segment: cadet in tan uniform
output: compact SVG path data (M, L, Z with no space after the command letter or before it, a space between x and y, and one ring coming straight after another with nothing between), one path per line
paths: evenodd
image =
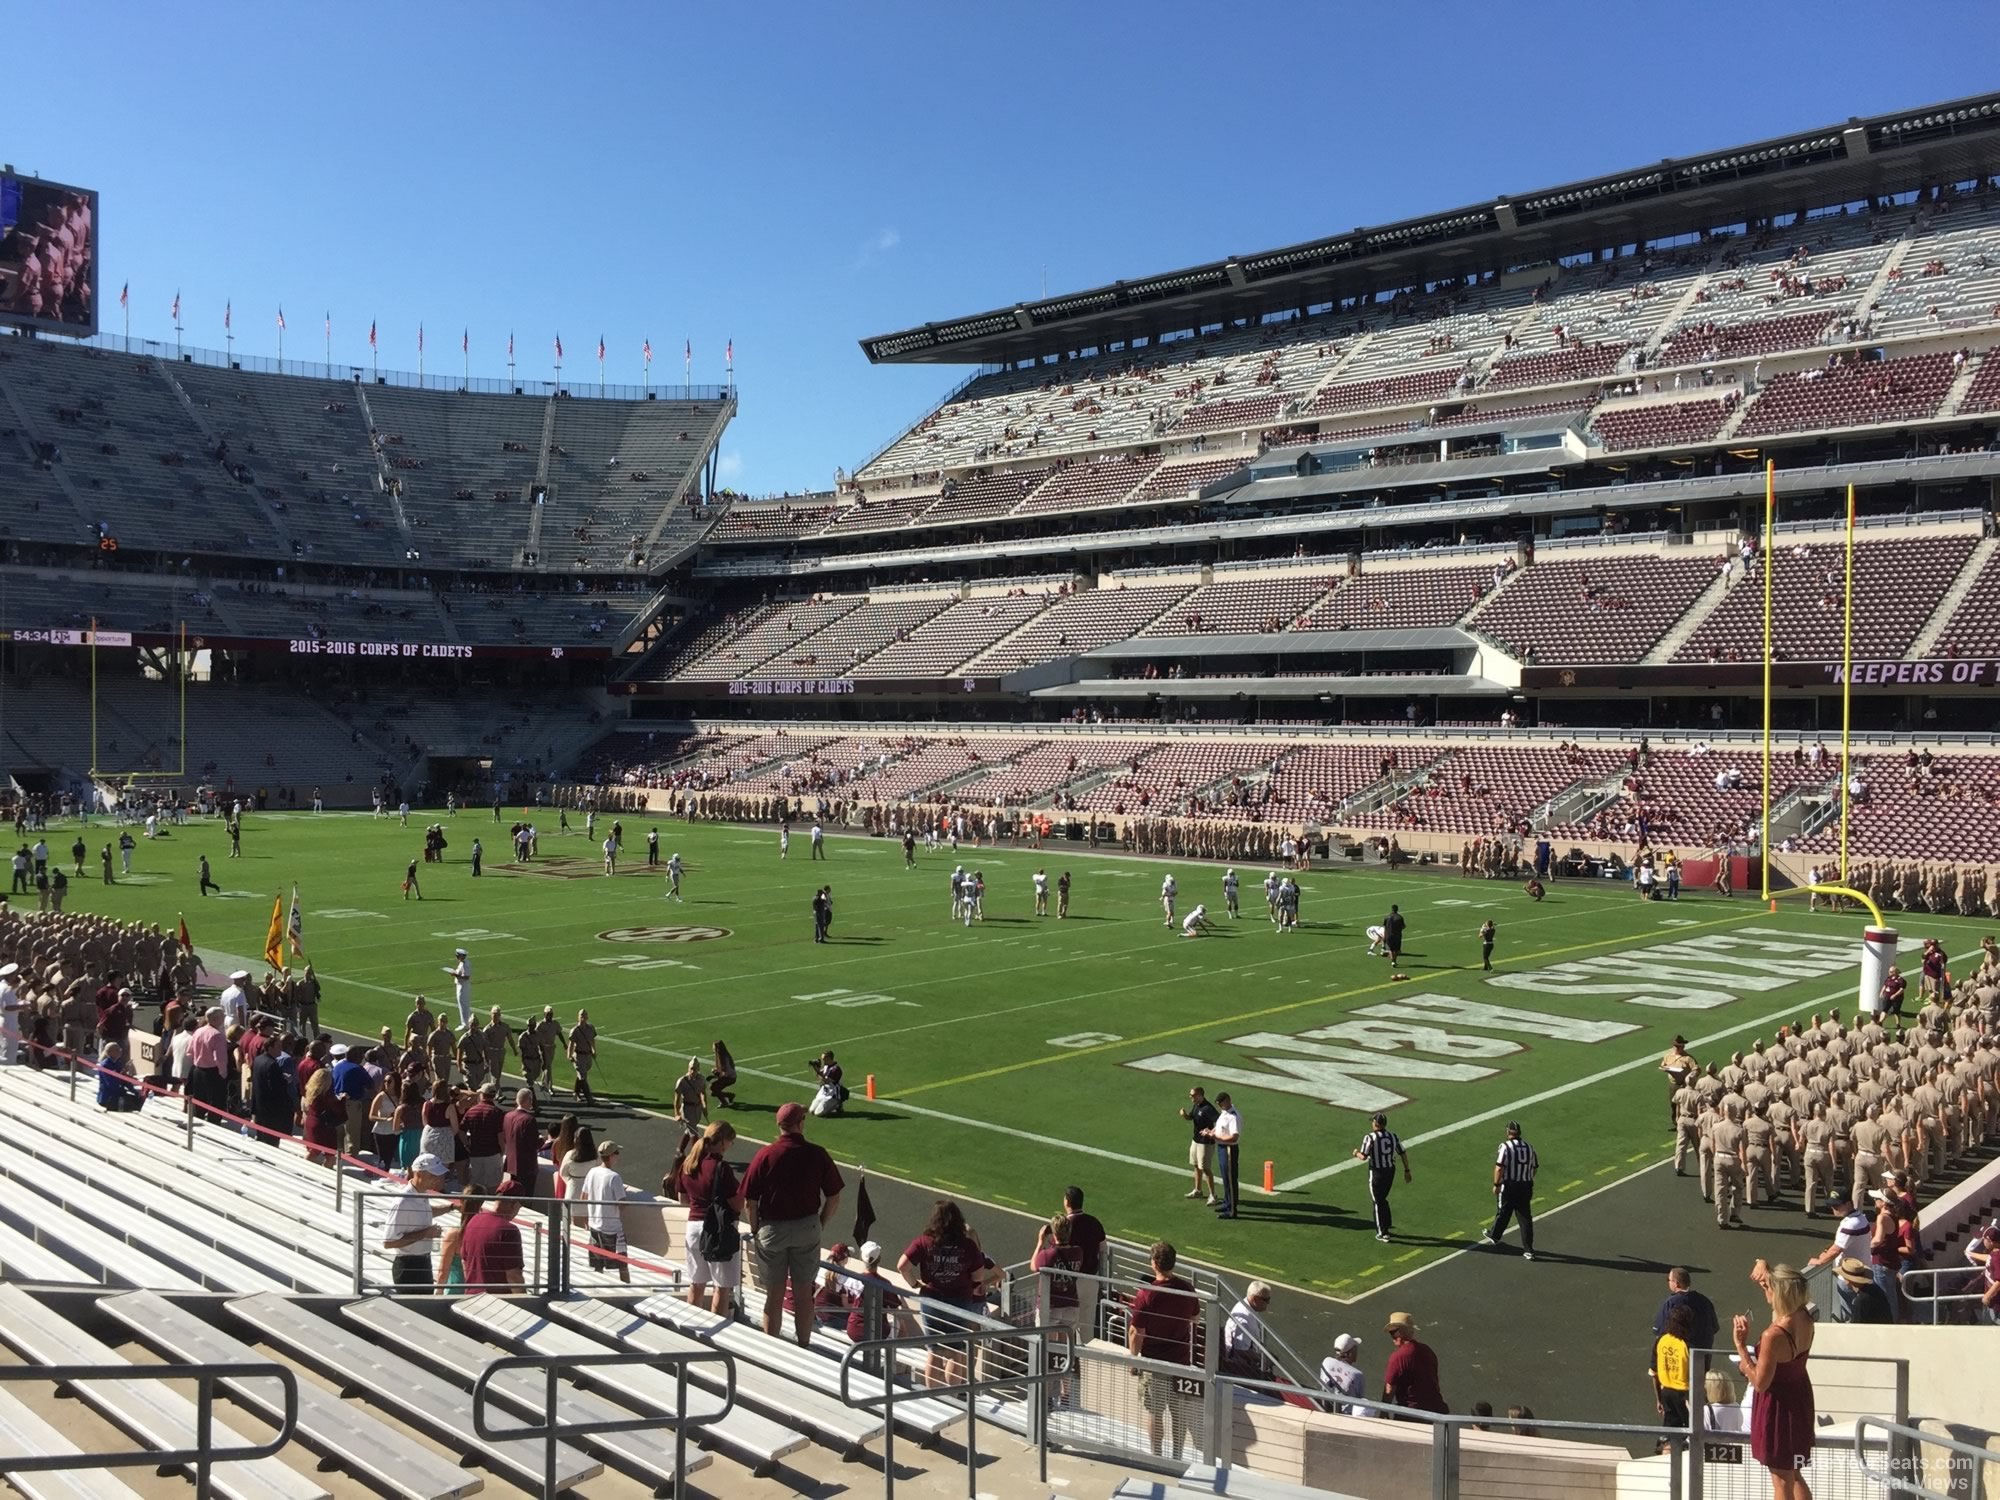
M1702 1109L1699 1095L1690 1084L1684 1084L1672 1095L1671 1104L1675 1125L1674 1170L1676 1176L1682 1176L1686 1156L1692 1150L1698 1157L1698 1173L1702 1172L1699 1122Z
M457 1047L458 1063L464 1075L466 1087L476 1092L487 1082L487 1053L484 1036L475 1012L459 1037Z
M1916 1139L1910 1124L1910 1110L1905 1096L1899 1090L1885 1099L1878 1117L1883 1133L1882 1153L1885 1169L1893 1169L1908 1176L1912 1170Z
M1742 1222L1740 1215L1747 1172L1746 1155L1747 1135L1741 1119L1741 1106L1734 1103L1711 1131L1714 1153L1715 1202L1718 1227L1740 1226Z
M1880 1188L1885 1163L1884 1156L1885 1133L1879 1119L1880 1106L1868 1104L1863 1117L1853 1122L1847 1133L1854 1149L1851 1205L1858 1210L1867 1206L1869 1192Z
M1834 1195L1834 1129L1827 1119L1826 1105L1815 1102L1810 1117L1797 1133L1803 1164L1803 1205L1805 1213L1809 1218L1817 1214L1820 1195L1824 1190L1830 1205Z
M1921 1174L1925 1179L1940 1174L1948 1167L1947 1135L1943 1123L1945 1111L1942 1092L1934 1080L1943 1072L1935 1063L1909 1095L1916 1113L1923 1163Z
M1699 1179L1704 1202L1713 1202L1715 1189L1715 1155L1714 1130L1723 1117L1713 1102L1703 1105L1697 1121L1698 1157Z
M1744 1119L1745 1139L1743 1157L1746 1173L1746 1201L1752 1205L1773 1201L1776 1195L1774 1141L1775 1131L1762 1110L1753 1106Z

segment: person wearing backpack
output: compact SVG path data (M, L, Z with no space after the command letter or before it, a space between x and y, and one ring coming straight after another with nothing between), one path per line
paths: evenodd
M711 1312L726 1315L741 1277L739 1217L743 1209L743 1194L736 1174L724 1157L737 1138L733 1126L724 1120L709 1123L687 1150L666 1186L686 1206L684 1273L689 1284L687 1302L699 1308L706 1299Z

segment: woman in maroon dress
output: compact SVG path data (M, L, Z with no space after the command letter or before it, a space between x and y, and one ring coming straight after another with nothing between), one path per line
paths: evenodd
M1816 1422L1813 1391L1806 1360L1813 1341L1814 1325L1806 1309L1808 1295L1804 1278L1790 1266L1778 1265L1764 1273L1761 1281L1773 1316L1753 1352L1749 1345L1750 1318L1739 1313L1733 1320L1733 1335L1741 1370L1754 1391L1751 1420L1751 1455L1771 1473L1774 1500L1811 1500L1811 1492L1802 1474L1813 1451Z
M332 1093L330 1068L322 1066L314 1071L308 1082L301 1112L309 1160L328 1166L336 1166L340 1129L345 1119L345 1105Z

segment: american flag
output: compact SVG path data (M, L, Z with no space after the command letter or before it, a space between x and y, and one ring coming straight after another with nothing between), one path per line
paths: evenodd
M330 310L325 314L325 336L330 340L331 332L331 323Z
M181 315L180 300L180 294L176 292L172 305L171 316L174 323L178 325Z
M226 301L225 308L225 330L228 331L232 329L233 306L231 302Z
M691 338L684 343L684 362L691 370Z
M276 312L276 324L277 330L281 332L286 329L286 322L281 305Z
M371 349L377 348L377 329L375 321L371 320L370 331L369 329L368 339Z
M303 957L302 940L302 919L299 901L298 887L295 883L289 910L287 927L291 949L295 956Z
M121 307L129 307L129 281L121 287L119 300Z
M508 357L510 363L513 361L515 353L514 334L510 331L507 347Z
M463 353L469 354L469 328L462 332L461 344Z
M645 364L649 366L652 361L652 354L649 337L643 342L643 356Z
M606 346L604 337L601 334L597 352L597 357L600 364L604 361L606 354Z
M424 330L421 321L417 341L417 348L420 355L424 352Z
M559 333L554 338L554 348L556 361L559 363L563 356L563 348Z
M733 367L733 336L726 342L726 356L725 354L726 365Z

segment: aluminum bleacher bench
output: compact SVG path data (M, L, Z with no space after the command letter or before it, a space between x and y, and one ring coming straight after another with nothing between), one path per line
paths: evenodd
M297 1245L275 1235L241 1226L209 1209L207 1199L195 1200L125 1166L108 1164L58 1142L23 1140L16 1122L0 1120L0 1142L31 1158L35 1165L131 1206L124 1219L134 1233L143 1223L150 1237L155 1225L211 1248L210 1261L242 1260L253 1270L269 1276L273 1284L290 1290L341 1293L350 1288L352 1275L304 1255Z
M883 1435L885 1424L879 1415L848 1406L823 1391L739 1358L736 1371L738 1400L798 1423L821 1440L849 1452ZM550 1301L547 1312L552 1318L628 1349L664 1354L708 1349L712 1347L637 1313L629 1306L589 1297L578 1296ZM700 1379L706 1370L697 1364L690 1369L690 1379Z
M38 1195L51 1215L62 1210L176 1268L215 1290L248 1292L297 1290L291 1278L272 1275L240 1258L238 1248L224 1250L159 1219L148 1217L111 1193L78 1183L61 1169L0 1153L0 1173L23 1190L11 1195L13 1208L26 1210L25 1199Z
M282 1297L266 1294L235 1299L226 1304L229 1315L266 1345L284 1348L295 1359L342 1381L348 1387L459 1452L478 1459L489 1468L530 1489L539 1491L543 1469L543 1444L518 1438L488 1443L474 1437L465 1390L380 1346L368 1337L338 1321L304 1309ZM557 1477L560 1484L575 1484L601 1473L602 1466L566 1444L557 1454Z
M97 1278L50 1249L17 1230L0 1223L0 1280L15 1282L46 1282L76 1284L95 1284Z
M33 1473L3 1472L7 1482L28 1500L138 1500L136 1493L106 1469L77 1468ZM80 1454L80 1450L45 1420L12 1396L0 1392L0 1441L11 1454L46 1456Z
M339 1467L407 1500L452 1500L481 1491L485 1482L389 1424L350 1405L315 1384L300 1380L297 1427L300 1440ZM151 1293L137 1292L103 1298L98 1307L142 1340L174 1360L191 1364L255 1361L264 1357L256 1349L209 1324L204 1318ZM283 1402L270 1380L228 1381L225 1386L234 1400L275 1421L281 1416Z
M552 1355L627 1352L601 1338L552 1323L535 1309L484 1294L453 1303L453 1315L481 1332L532 1353ZM713 1425L699 1431L704 1440L728 1450L758 1469L765 1469L810 1445L810 1434L760 1415L740 1403ZM634 1366L614 1366L578 1372L577 1381L625 1405L672 1412L677 1394L671 1373ZM690 1365L691 1406L697 1412L719 1405L719 1396L702 1394L706 1387L718 1392L724 1384L718 1364Z
M0 1194L0 1222L13 1226L21 1235L82 1268L92 1281L111 1286L191 1292L205 1290L203 1281L127 1242L63 1211L62 1207L33 1192L17 1191Z
M1240 1467L1199 1465L1191 1467L1185 1472L1173 1493L1176 1498L1193 1495L1227 1496L1235 1500L1354 1500L1343 1493L1309 1487L1261 1476Z
M756 1327L697 1308L672 1297L656 1296L637 1304L637 1312L733 1354L741 1361L775 1372L840 1399L839 1365L825 1354L802 1348L789 1338L773 1338ZM964 1407L933 1398L912 1398L897 1402L893 1416L899 1427L928 1439L964 1419ZM870 1390L879 1388L871 1376Z
M1122 1480L1111 1493L1110 1500L1174 1500L1175 1491L1169 1482L1157 1480L1143 1480L1129 1477Z
M142 1444L163 1451L193 1448L196 1428L196 1405L161 1382L118 1381L76 1382L75 1393L84 1403ZM133 1363L18 1288L0 1285L0 1338L33 1364L52 1365L83 1362L110 1365ZM330 1500L329 1491L274 1458L216 1463L210 1473L215 1492L226 1500ZM251 1441L218 1419L211 1423L212 1442L224 1449L251 1446Z
M379 1298L346 1306L342 1315L373 1336L436 1368L468 1390L482 1371L504 1353L392 1300ZM674 1448L671 1422L663 1422L661 1430L599 1435L580 1440L591 1452L667 1486L673 1483ZM525 1370L496 1377L490 1388L498 1402L517 1418L538 1419L545 1405L545 1384L541 1374ZM628 1420L637 1414L627 1405L616 1405L569 1383L562 1390L561 1409L581 1421ZM708 1453L689 1451L688 1466L690 1472L712 1461ZM495 1415L494 1425L508 1425L506 1416Z

